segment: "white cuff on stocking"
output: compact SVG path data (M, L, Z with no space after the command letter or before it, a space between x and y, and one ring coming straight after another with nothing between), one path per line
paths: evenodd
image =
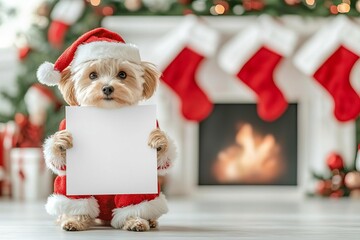
M187 46L201 55L205 57L209 57L214 55L218 45L219 41L219 34L214 30L207 26L206 24L199 21L191 30L188 36L188 41Z
M85 8L85 2L82 0L60 0L55 6L51 13L51 18L52 20L56 20L64 23L69 26L75 23L81 16Z
M205 24L200 22L199 21L196 16L190 15L186 15L182 23L163 38L159 40L152 54L152 61L158 66L160 70L164 70L173 60L181 51L186 46L203 56L206 57L212 56L215 52L218 45L219 39L219 34L214 30L209 27Z
M312 76L318 69L341 45L358 55L360 55L360 29L350 20L347 17L339 15L330 22L324 26L312 37L307 41L297 53L294 58L294 63L296 67L306 74Z
M293 51L297 42L297 35L292 31L283 26L271 17L263 15L258 18L258 22L246 28L229 41L222 49L219 55L219 64L226 72L233 75L237 74L247 61L263 46L267 47L277 53L283 56L289 56Z

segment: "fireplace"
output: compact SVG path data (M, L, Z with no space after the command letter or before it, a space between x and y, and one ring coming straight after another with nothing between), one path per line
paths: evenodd
M214 110L210 116L199 125L199 152L198 183L200 186L205 185L284 185L297 186L297 104L290 104L286 112L278 119L272 122L266 122L260 119L256 110L256 104L215 104Z

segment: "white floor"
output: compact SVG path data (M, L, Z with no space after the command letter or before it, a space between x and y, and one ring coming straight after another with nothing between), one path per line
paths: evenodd
M54 224L54 219L47 215L43 207L43 203L17 203L6 201L0 201L0 240L21 239L51 240L56 239L84 239L88 240L123 239L186 239L253 239L270 240L307 239L311 240L322 239L353 239L360 240L360 200L355 201L350 199L332 200L311 199L295 201L273 201L260 200L252 201L245 200L233 201L208 201L184 199L175 199L169 201L170 212L160 219L160 229L143 233L122 231L109 228L98 228L83 232L65 232Z

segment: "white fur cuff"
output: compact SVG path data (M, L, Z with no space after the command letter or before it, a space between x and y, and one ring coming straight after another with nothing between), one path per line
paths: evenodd
M65 197L67 196L54 194L49 196L47 202L45 206L47 213L51 215L56 216L63 214L72 215L88 215L92 218L96 218L99 214L100 210L97 201L94 197L79 199L72 199Z
M122 228L127 218L132 217L140 217L147 220L160 218L158 217L168 212L167 201L164 195L161 192L158 197L150 201L145 201L135 205L131 205L126 207L114 209L113 212L113 217L111 221L111 226L115 228Z
M45 142L43 145L43 150L46 166L50 169L56 174L60 176L63 175L65 175L66 171L61 170L55 167L55 165L57 166L61 166L66 161L63 159L61 159L56 156L55 155L52 150L54 144L53 135L45 140Z

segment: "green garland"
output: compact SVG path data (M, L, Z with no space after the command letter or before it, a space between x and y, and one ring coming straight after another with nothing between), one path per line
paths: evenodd
M257 15L266 14L274 16L290 15L311 16L319 17L320 16L330 16L336 14L345 14L349 16L360 16L360 3L356 0L348 1L340 0L315 0L313 5L306 4L313 1L297 0L290 1L280 0L210 0L174 0L168 9L151 9L143 3L139 9L132 11L126 6L126 0L102 0L100 6L108 5L113 7L114 11L113 15L165 15L169 16L174 15L183 15L186 13L192 13L197 15L208 16L214 15L210 9L218 4L226 6L226 11L221 16ZM349 4L350 8L347 13L332 12L331 9L341 4ZM258 8L245 7L252 3L251 2L258 3ZM202 2L203 9L199 10L197 6L196 2ZM243 11L238 11L243 7ZM293 4L289 4L289 2L293 2Z

